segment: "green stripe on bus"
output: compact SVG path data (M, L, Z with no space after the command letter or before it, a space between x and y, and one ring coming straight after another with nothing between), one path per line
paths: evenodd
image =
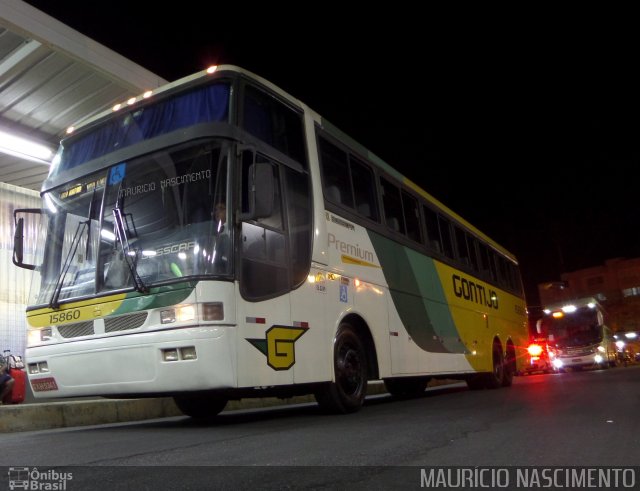
M448 347L450 341L444 342L450 337L449 332L453 324L448 312L442 292L442 286L433 289L433 285L440 285L440 281L431 259L425 256L421 256L413 251L394 242L372 231L368 231L370 238L379 260L388 285L392 300L404 327L415 343L425 351L444 353L454 351ZM441 302L445 309L434 308ZM434 328L434 321L439 326ZM434 301L426 300L433 297Z

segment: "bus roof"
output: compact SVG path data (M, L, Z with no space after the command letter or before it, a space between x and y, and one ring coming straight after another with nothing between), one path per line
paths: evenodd
M324 129L356 151L375 165L411 189L427 201L491 245L496 250L517 264L516 256L507 250L446 206L415 183L399 172L383 160L311 109L301 101L267 80L249 71L234 65L213 66L177 80L124 101L81 122L76 126L67 129L67 134L71 135L76 132L97 124L102 120L107 119L116 112L130 108L150 102L155 97L168 95L176 91L203 83L207 76L225 71L239 73L260 83L291 103L307 111L311 111Z

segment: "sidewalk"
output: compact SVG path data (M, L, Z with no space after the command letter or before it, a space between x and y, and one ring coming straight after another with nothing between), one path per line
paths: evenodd
M183 416L171 398L123 399L93 399L32 403L33 398L28 398L24 404L0 406L0 433L43 430L56 428L139 421L150 419ZM229 401L224 411L246 409L315 402L315 397L310 396L298 396L286 399L268 398L245 399ZM387 391L382 382L373 382L368 385L368 395L383 394Z

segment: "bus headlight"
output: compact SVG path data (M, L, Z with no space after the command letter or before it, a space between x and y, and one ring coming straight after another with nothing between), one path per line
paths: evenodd
M563 364L563 363L559 358L555 358L552 363L553 363L554 367L559 368L557 369L562 368Z
M191 321L195 319L196 310L194 305L184 305L182 306L178 306L174 308L160 311L160 315L162 324L167 324L176 322L180 322Z
M28 329L27 334L27 346L35 346L47 341L50 341L52 337L52 330L51 326L46 328L32 329Z
M600 363L603 361L603 357L599 354L596 354L594 358L595 362L599 364Z

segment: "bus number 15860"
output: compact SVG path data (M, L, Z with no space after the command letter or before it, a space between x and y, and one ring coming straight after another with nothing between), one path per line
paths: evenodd
M81 314L79 309L64 311L50 314L50 324L57 324L71 321L79 319Z

